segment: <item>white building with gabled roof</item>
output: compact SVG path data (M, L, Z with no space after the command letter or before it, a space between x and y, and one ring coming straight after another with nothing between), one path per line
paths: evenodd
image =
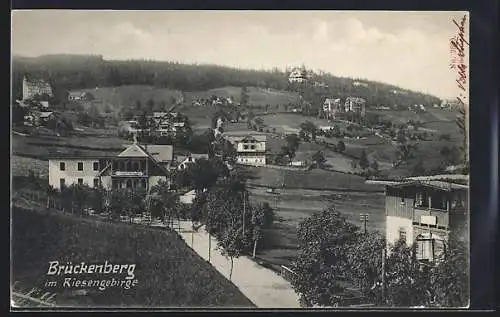
M173 160L173 149L171 145L167 145L143 146L135 143L126 147L122 152L115 156L96 156L92 157L88 156L54 156L49 158L49 184L57 189L74 184L85 185L96 188L100 186L107 190L122 188L127 189L136 189L141 188L146 190L150 189L161 181L170 182L168 171Z

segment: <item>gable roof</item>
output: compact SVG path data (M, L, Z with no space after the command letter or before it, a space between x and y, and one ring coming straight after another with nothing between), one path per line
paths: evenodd
M171 162L173 159L173 146L171 145L145 145L144 150L152 156L156 161L161 162Z
M388 186L395 187L399 187L399 188L403 187L419 185L427 187L430 187L435 188L441 190L448 191L462 189L467 189L470 187L466 185L459 184L443 181L438 181L434 180L430 181L416 180L414 181L407 181L397 184L390 185Z
M136 144L132 144L118 155L118 157L150 157L146 151L138 145Z

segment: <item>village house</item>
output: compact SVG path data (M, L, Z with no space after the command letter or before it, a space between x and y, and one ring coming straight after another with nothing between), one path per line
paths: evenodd
M127 188L131 189L142 188L146 190L150 189L161 181L169 182L168 171L173 160L173 149L171 145L155 145L141 146L135 142L116 156L101 157L79 156L56 156L49 158L49 184L57 189L74 184L85 185L96 188L101 185L104 189L109 190L119 188Z
M306 70L304 66L300 68L294 68L290 73L288 79L290 83L304 83L310 80L312 76L312 73Z
M197 160L201 159L205 159L208 160L209 158L208 154L193 154L191 153L187 155L182 157L179 157L178 160L179 163L177 167L178 170L182 170L186 169L189 165L194 164Z
M438 261L445 250L450 233L454 232L461 237L468 237L468 186L453 180L434 177L419 177L415 178L409 178L401 182L386 182L386 197L386 240L388 244L393 244L399 240L404 240L409 247L416 242L416 257L420 260L430 262Z
M23 100L27 100L32 99L36 96L40 96L45 95L52 97L53 93L52 89L49 83L41 79L29 78L26 74L23 79Z
M71 101L90 101L95 99L93 95L92 94L88 92L74 91L70 91L68 94L68 100Z
M328 119L333 119L337 116L335 115L339 112L342 112L342 108L340 98L335 99L331 98L326 98L323 104L323 111L325 115Z
M365 116L366 112L366 102L363 98L355 97L347 97L344 106L344 111L347 112L352 112L362 115L360 116Z
M266 135L247 135L245 136L226 136L226 139L233 144L236 149L237 153L236 163L245 165L262 166L266 165Z

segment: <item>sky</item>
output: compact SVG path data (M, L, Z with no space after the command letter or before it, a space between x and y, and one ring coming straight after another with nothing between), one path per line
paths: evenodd
M65 10L24 10L12 12L12 54L32 57L47 54L91 54L102 55L106 59L151 59L203 64L208 63L242 68L261 69L284 68L303 65L339 76L380 81L409 89L432 94L441 98L455 98L460 92L456 80L458 76L457 70L449 68L453 55L450 51L450 39L459 34L459 28L453 23L453 19L459 22L466 15L465 38L468 43L468 13L447 11L440 12L352 11L87 11ZM468 48L466 44L464 64L468 65Z

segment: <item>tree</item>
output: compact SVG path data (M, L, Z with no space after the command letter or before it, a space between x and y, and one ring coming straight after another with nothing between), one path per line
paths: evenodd
M264 120L260 117L256 117L254 120L255 124L260 128L263 127L264 124Z
M361 153L361 156L359 162L359 166L364 170L369 167L369 163L365 149L363 149Z
M467 121L467 117L466 108L465 104L461 101L460 102L461 105L459 109L459 114L456 119L456 124L462 136L462 145L460 149L462 152L463 162L467 167L468 165L468 142Z
M345 151L346 147L345 148L345 143L341 140L339 140L336 147L337 151L341 153Z
M316 163L318 167L322 168L326 160L322 152L320 151L318 151L314 153L312 157L313 161Z
M154 109L155 105L155 101L151 98L149 99L148 99L146 103L147 109L148 112L152 113Z
M294 289L305 302L313 305L332 306L337 302L336 295L344 289L339 280L344 278L349 266L350 244L356 239L358 228L346 220L332 205L321 212L317 212L300 223L297 233L299 250L297 258L291 266L296 275L292 282Z
M445 249L443 260L433 269L431 276L431 284L432 292L436 305L442 307L463 307L467 306L469 295L468 253L467 244L461 239L453 234L449 236L448 245Z
M374 174L377 175L380 173L379 166L378 162L375 159L370 165L371 168Z
M46 206L47 209L51 208L54 204L54 200L57 195L57 191L53 186L49 185L46 188L46 195L47 199Z
M425 174L425 170L424 165L422 158L419 158L417 162L413 167L412 172L414 176L423 175Z
M381 277L382 261L382 250L386 247L384 237L376 232L369 232L367 233L358 233L348 249L348 258L349 264L347 273L349 281L352 281L361 291L366 296L373 295L371 291L374 287Z
M246 86L243 86L241 90L240 102L242 106L247 106L249 101L249 99L248 90Z
M316 139L317 131L318 130L316 126L313 122L309 121L307 121L300 124L301 131L302 130L306 135L310 136L313 141Z
M410 307L415 306L428 305L430 300L429 294L430 284L428 267L422 266L415 258L414 246L409 248L403 240L399 240L390 248L390 252L386 260L385 273L385 301L389 306L404 307Z
M252 216L251 220L252 228L252 238L254 242L252 256L255 258L257 247L258 242L264 238L264 229L270 228L274 220L275 215L272 209L269 204L266 202L261 204L256 207L252 208Z
M289 134L291 135L287 135L285 140L287 144L282 147L282 153L286 155L288 155L290 161L295 157L295 153L300 145L300 141L299 137L295 134Z
M350 165L351 163L351 168L354 169L356 169L358 165L358 161L356 159L352 159L354 160L351 160Z
M160 213L162 220L170 226L172 226L174 218L178 218L179 204L179 198L176 194L171 191L167 182L161 181L151 189L151 197L154 208L156 213Z
M228 173L226 166L219 161L206 160L202 158L195 161L195 163L190 165L187 170L189 176L190 182L193 187L198 193L210 188L216 184L218 177Z

